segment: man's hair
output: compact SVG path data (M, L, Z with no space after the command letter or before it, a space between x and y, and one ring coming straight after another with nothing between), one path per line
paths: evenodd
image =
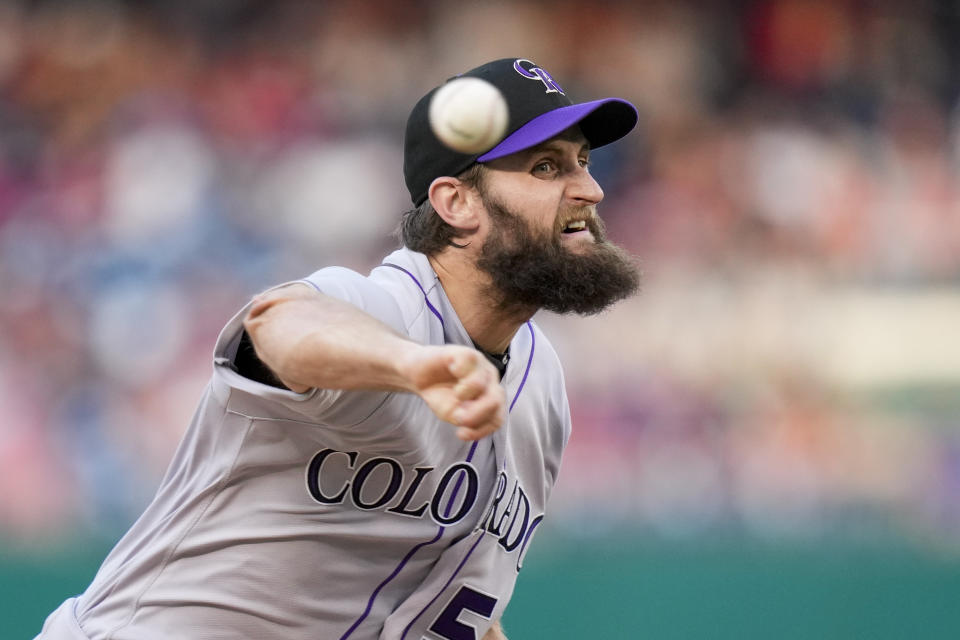
M447 223L435 210L428 198L419 206L405 212L401 219L397 234L403 245L411 250L430 255L438 253L448 246L458 246L453 240L456 236L456 229ZM468 187L482 189L482 178L485 167L480 163L475 163L465 171L456 177Z

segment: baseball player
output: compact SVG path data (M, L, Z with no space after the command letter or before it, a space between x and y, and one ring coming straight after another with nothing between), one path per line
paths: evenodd
M461 154L439 143L428 123L429 92L412 109L406 129L404 175L415 208L405 214L400 227L403 245L366 276L334 266L259 294L228 323L215 344L213 376L152 503L113 549L84 593L69 599L48 617L38 638L65 640L220 638L471 640L505 638L499 623L531 541L542 522L570 432L570 418L560 364L546 337L530 319L538 309L591 314L636 291L639 275L629 256L606 240L596 209L604 194L589 172L589 151L626 135L638 121L635 107L617 98L574 104L548 72L531 61L511 58L490 62L463 74L488 80L504 94L510 111L507 134L492 148L477 155Z

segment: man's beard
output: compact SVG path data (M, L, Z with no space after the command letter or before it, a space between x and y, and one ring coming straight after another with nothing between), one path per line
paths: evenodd
M595 314L638 291L640 280L639 270L630 255L622 249L606 240L602 220L592 215L586 224L594 237L593 243L584 242L583 253L576 253L565 247L557 230L547 233L539 233L519 215L484 194L483 201L490 215L492 228L476 265L491 277L492 283L488 293L502 311L544 309L558 313Z

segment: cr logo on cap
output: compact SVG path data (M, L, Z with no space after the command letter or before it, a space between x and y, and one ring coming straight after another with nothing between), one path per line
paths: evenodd
M532 61L525 59L518 59L514 62L513 67L517 73L526 78L541 81L546 88L546 93L558 93L565 95L564 91L553 79L547 71L539 67ZM525 68L524 63L529 67Z

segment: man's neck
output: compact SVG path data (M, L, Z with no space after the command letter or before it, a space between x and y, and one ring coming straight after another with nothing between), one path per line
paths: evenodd
M504 311L501 304L490 296L490 277L476 267L468 250L464 249L449 248L427 259L438 276L448 298L469 336L480 349L489 353L500 354L506 352L513 337L519 328L532 317L537 309Z

